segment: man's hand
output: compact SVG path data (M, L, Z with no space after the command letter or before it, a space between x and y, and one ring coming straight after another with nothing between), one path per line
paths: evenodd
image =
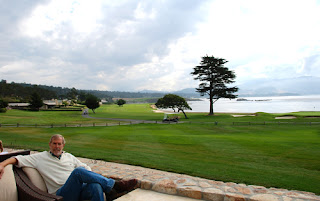
M11 164L15 165L19 162L18 161L16 158L12 157L13 158L10 158L0 163L0 180L1 178L4 173L4 169L7 165Z
M1 180L3 173L4 175L4 167L0 162L0 178Z

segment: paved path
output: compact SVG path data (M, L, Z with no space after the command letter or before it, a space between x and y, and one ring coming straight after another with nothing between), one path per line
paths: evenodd
M145 120L130 119L118 118L111 118L97 117L93 117L87 114L83 114L81 115L85 118L98 119L104 119L108 120L121 121L130 122L130 124L135 124L146 123L150 123L163 124L162 120L157 121ZM174 124L179 123L177 122L171 122L169 123ZM167 124L166 122L165 124Z
M149 190L166 194L202 200L215 201L308 201L306 200L320 201L320 196L315 195L314 193L297 191L291 191L284 189L272 188L268 188L261 186L239 184L231 182L225 182L203 179L204 178L193 177L186 175L173 173L140 167L97 160L82 158L78 158L83 162L89 165L92 169L92 170L105 176L117 179L127 179L136 178L139 182L138 187L145 190Z
M98 119L114 120L115 121L123 121L135 123L155 123L156 121L139 120L134 119L130 119L116 118L108 118L98 117L94 117L87 115L81 115L85 118Z

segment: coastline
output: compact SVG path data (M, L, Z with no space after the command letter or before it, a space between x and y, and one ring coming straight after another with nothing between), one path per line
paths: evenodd
M320 111L320 95L311 95L307 96L286 96L264 97L244 97L247 101L238 101L235 99L220 99L213 104L213 109L215 113L253 113L262 112L274 114L283 113L287 113L303 111L318 112ZM192 110L185 110L185 112L209 112L209 108L210 104L209 99L203 97L202 101L187 101ZM267 101L254 101L256 100L269 100Z

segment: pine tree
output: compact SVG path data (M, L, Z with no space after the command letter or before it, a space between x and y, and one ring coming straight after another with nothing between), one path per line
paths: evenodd
M235 99L237 95L232 94L238 91L238 87L228 87L225 85L233 83L236 77L235 73L223 65L228 62L222 58L216 58L212 56L204 56L199 66L196 66L191 74L197 77L193 78L200 81L199 88L196 88L197 92L199 92L201 96L209 95L210 105L210 110L209 115L214 115L213 109L213 105L218 99L223 98Z

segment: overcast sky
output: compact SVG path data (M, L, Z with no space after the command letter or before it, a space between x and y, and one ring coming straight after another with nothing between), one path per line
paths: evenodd
M236 72L238 84L257 78L277 79L304 76L320 76L320 0L115 0L0 0L0 78L12 82L22 82L82 89L133 91L150 90L171 91L197 87L199 83L190 74L195 66L199 64L202 56L206 55L224 58L229 61L226 66Z

